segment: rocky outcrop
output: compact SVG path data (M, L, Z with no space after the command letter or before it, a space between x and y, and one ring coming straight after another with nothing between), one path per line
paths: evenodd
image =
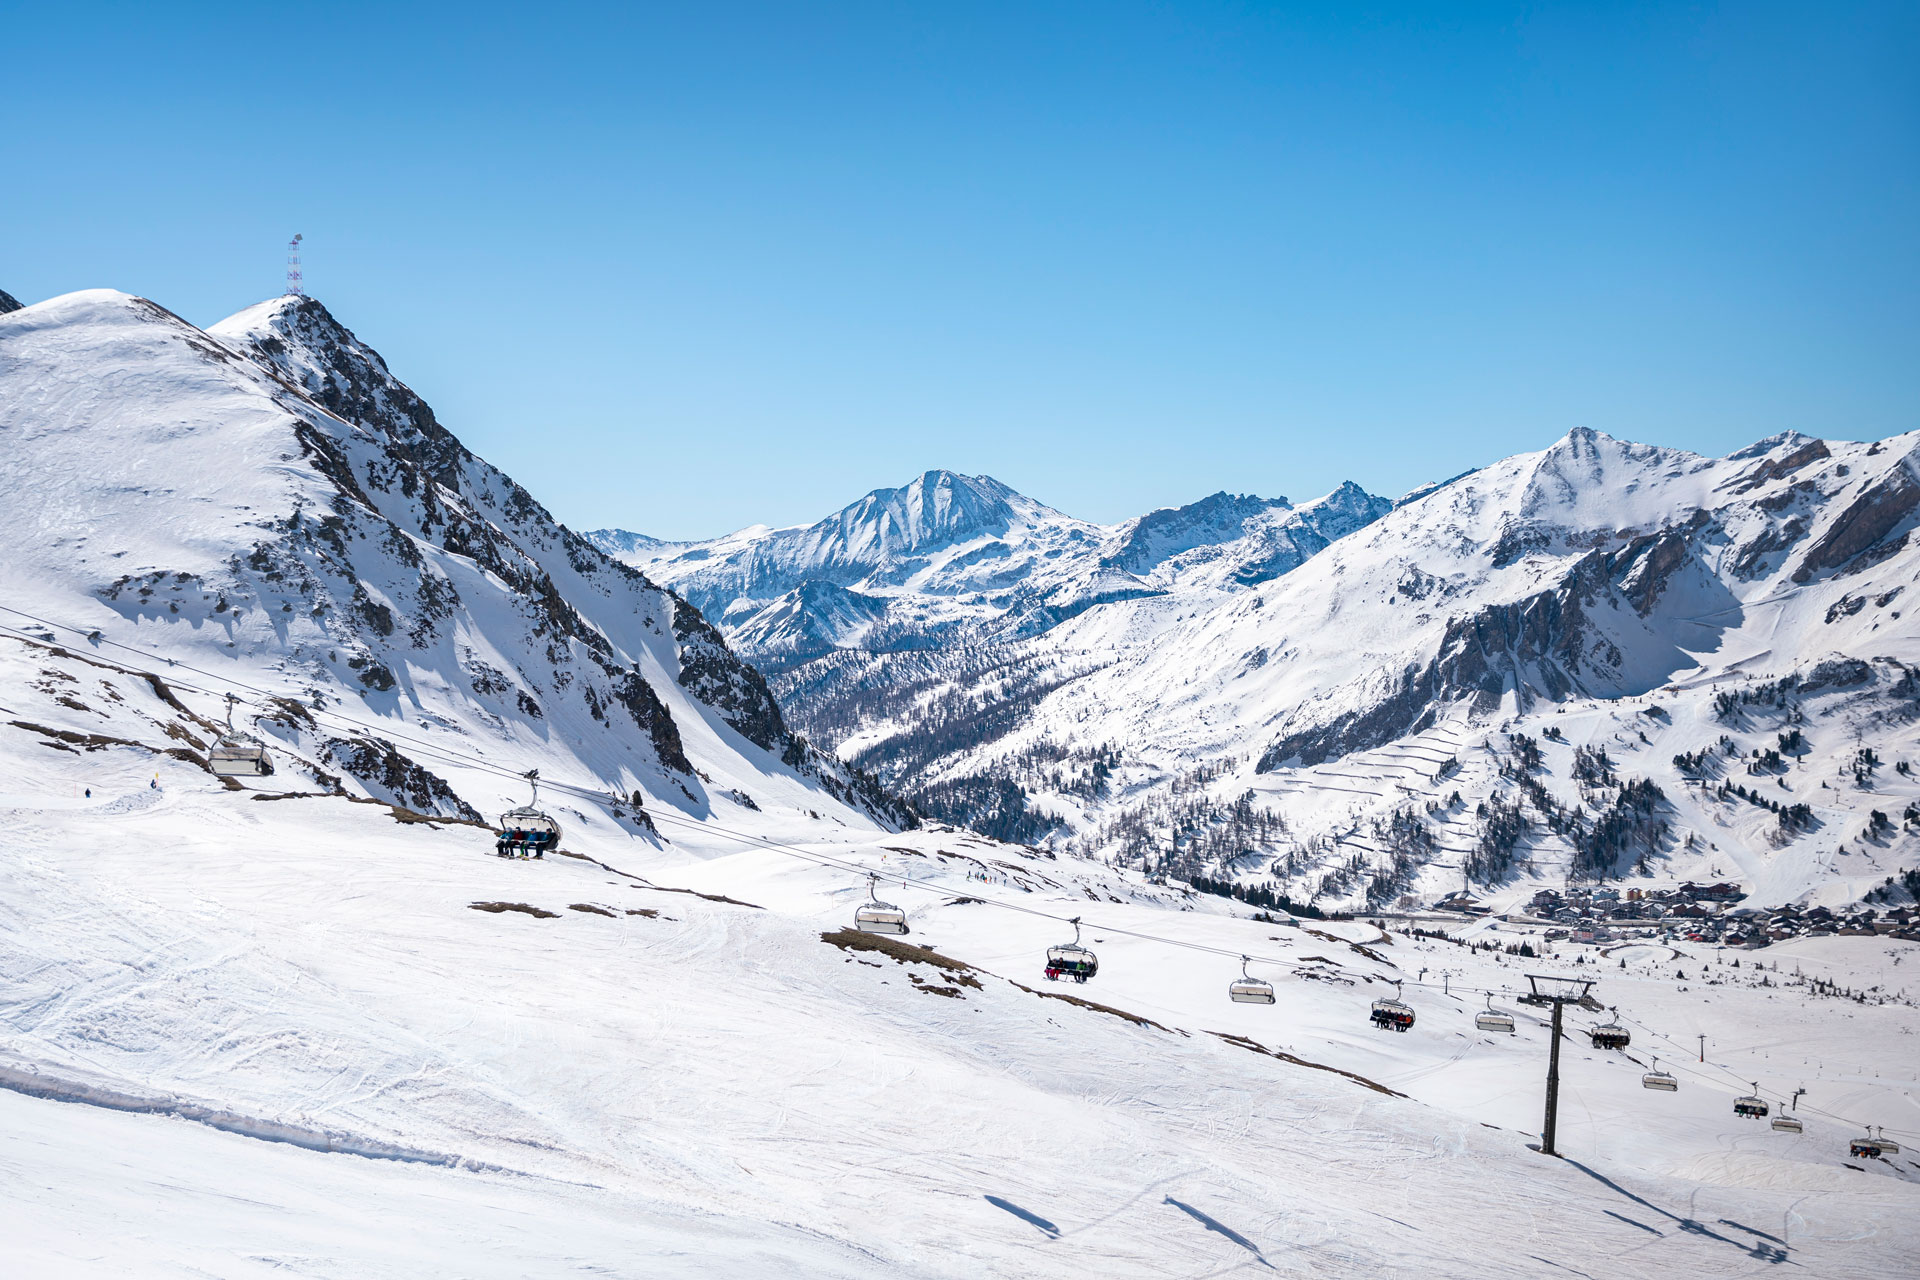
M1905 464L1894 468L1874 483L1867 486L1806 552L1792 578L1797 583L1804 583L1817 574L1847 566L1850 561L1861 560L1871 563L1905 544L1906 532L1891 536L1906 523L1920 505L1920 486Z
M787 731L778 705L759 670L736 657L721 634L691 605L674 595L672 621L673 633L679 642L681 669L677 681L703 703L715 708L728 723L751 742L778 755L786 750Z

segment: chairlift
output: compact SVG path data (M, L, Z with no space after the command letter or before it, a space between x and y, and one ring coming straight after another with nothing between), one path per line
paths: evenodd
M532 797L528 805L510 810L501 816L496 833L496 854L501 857L542 858L547 850L557 847L562 834L560 824L552 817L537 808L539 772L535 768L524 775L531 785Z
M1242 978L1231 983L1229 989L1230 999L1234 1002L1273 1005L1276 998L1273 986L1264 980L1252 978L1247 972L1249 957L1242 955L1243 971Z
M877 875L869 873L869 902L861 905L856 911L855 927L858 931L881 934L904 935L909 933L906 912L900 907L878 900L875 890L877 885Z
M1733 1105L1735 1114L1743 1118L1767 1118L1770 1110L1768 1103L1757 1095L1757 1081L1753 1086L1756 1093L1736 1098Z
M1051 947L1047 950L1045 976L1050 980L1070 979L1078 983L1084 983L1098 972L1098 962L1094 953L1080 944L1081 931L1080 918L1076 917L1070 921L1075 928L1074 942Z
M1669 1073L1658 1070L1658 1061L1657 1057L1652 1060L1652 1069L1643 1075L1642 1082L1644 1088L1658 1091L1677 1092L1678 1088L1677 1078Z
M1879 1127L1874 1141L1883 1154L1891 1155L1899 1153L1901 1149L1899 1144L1894 1140L1886 1138L1883 1127Z
M1515 1020L1511 1014L1494 1010L1491 1002L1493 993L1489 992L1487 996L1487 1008L1475 1015L1475 1025L1478 1030L1500 1032L1511 1034L1515 1032Z
M1415 1011L1397 998L1382 998L1373 1002L1369 1019L1377 1029L1392 1030L1403 1033L1415 1023ZM1401 984L1395 979L1396 996Z
M1770 1123L1771 1129L1778 1132L1803 1133L1803 1124L1798 1118L1782 1115L1773 1118Z
M209 767L215 775L225 777L252 776L268 776L274 772L273 765L263 744L254 736L234 729L232 721L233 707L239 699L234 695L228 693L226 727L218 742L209 752Z
M1612 1051L1623 1050L1631 1043L1631 1036L1628 1030L1617 1021L1617 1011L1615 1009L1616 1019L1589 1029L1592 1046L1597 1049Z
M1879 1159L1884 1155L1886 1149L1882 1143L1869 1132L1866 1137L1852 1140L1849 1147L1850 1155L1855 1158L1866 1159Z

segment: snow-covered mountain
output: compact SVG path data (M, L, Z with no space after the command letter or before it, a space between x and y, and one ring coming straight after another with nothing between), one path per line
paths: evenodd
M659 805L699 818L767 803L849 822L898 824L906 815L869 784L793 736L763 681L691 607L562 527L519 485L463 448L419 398L314 300L289 296L249 309L203 332L143 298L90 290L0 316L0 487L12 517L0 532L0 554L13 606L101 661L144 656L242 696L242 721L286 749L313 786L338 787L424 813L478 819L521 788L501 781L532 768L607 796L597 819L644 830ZM155 727L187 750L205 752L215 707L196 706ZM439 747L396 746L400 735Z
M814 525L780 529L757 526L708 542L668 544L613 528L588 534L597 545L677 589L709 615L752 658L778 670L839 650L884 653L984 643L1037 634L1102 603L1185 590L1225 590L1265 581L1291 570L1334 540L1384 513L1392 505L1351 485L1297 509L1285 500L1219 493L1184 507L1159 510L1116 526L1101 526L1066 516L992 479L931 470L902 488L878 490Z
M1775 749L1775 736L1802 725L1807 754L1757 807L1770 834L1741 830L1742 857L1796 846L1769 880L1774 894L1858 893L1917 859L1903 834L1875 830L1882 852L1859 861L1861 832L1920 798L1901 773L1856 787L1852 763L1863 749L1897 760L1920 702L1920 633L1901 607L1920 566L1908 536L1920 504L1920 435L1860 445L1783 435L1718 460L1576 430L1550 448L1480 469L1396 507L1282 576L1235 595L1172 594L1105 604L1020 643L937 655L843 655L831 673L787 672L775 686L851 759L907 780L923 808L1033 840L1049 833L1084 851L1160 864L1218 875L1224 861L1304 896L1362 905L1419 884L1429 895L1460 884L1465 860L1495 882L1526 865L1555 876L1615 873L1656 854L1690 873L1709 874L1744 800L1700 787L1699 753ZM1505 731L1536 737L1548 726L1567 736L1538 769L1516 765ZM1624 813L1621 786L1639 776L1664 790L1657 817ZM1780 830L1774 806L1812 805L1805 834ZM1617 770L1560 757L1577 746L1612 750ZM1517 804L1527 835L1508 840L1498 813ZM1378 835L1398 820L1405 839Z

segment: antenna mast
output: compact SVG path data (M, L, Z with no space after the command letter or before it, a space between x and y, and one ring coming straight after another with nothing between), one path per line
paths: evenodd
M288 248L286 294L292 296L304 296L303 278L300 259L300 245L303 238L302 234L296 234L289 243Z

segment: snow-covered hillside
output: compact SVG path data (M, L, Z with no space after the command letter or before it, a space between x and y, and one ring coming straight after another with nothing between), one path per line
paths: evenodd
M9 849L0 870L0 1180L10 1276L59 1276L1149 1276L1254 1273L1514 1278L1556 1274L1748 1276L1763 1264L1889 1280L1909 1274L1920 1198L1908 979L1915 944L1839 937L1782 945L1764 969L1687 945L1522 961L1504 951L1540 933L1478 922L1459 943L1350 923L1279 923L1121 871L935 829L893 834L829 824L712 825L658 810L669 846L600 818L573 823L564 857L501 861L482 829L412 820L341 795L281 798L276 777L226 790L190 761L136 745L169 704L148 680L6 638L0 656L8 707L39 728L0 732ZM1627 1054L1590 1050L1578 1010L1564 1057L1558 1162L1534 1153L1546 1041L1539 1014L1515 1002L1525 970L1597 977L1636 1038ZM868 868L911 916L904 940L846 933ZM1102 963L1091 984L1060 987L1039 976L1044 948L1072 937L1071 915ZM1732 1115L1750 1081L1804 1120L1798 1135ZM1399 990L1419 1016L1405 1036L1371 1029L1368 1002ZM1227 1002L1242 953L1277 992L1272 1007ZM1886 1125L1905 1150L1874 1161L1848 1155L1867 1123ZM1476 1031L1472 1014L1489 1003L1516 1014L1517 1035ZM1653 1055L1682 1082L1674 1095L1640 1087Z

